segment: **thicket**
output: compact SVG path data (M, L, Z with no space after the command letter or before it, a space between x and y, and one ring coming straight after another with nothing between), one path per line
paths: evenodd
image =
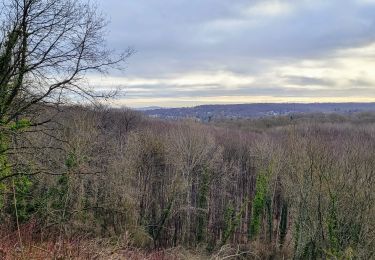
M14 243L21 248L25 236L38 241L61 241L68 239L126 238L129 245L147 250L182 246L186 248L199 248L206 254L215 254L228 245L238 247L237 254L246 258L322 259L370 259L374 257L375 200L375 133L374 122L357 125L346 123L303 123L254 131L186 121L170 122L146 118L134 111L72 107L66 109L42 131L34 131L26 122L15 125L13 131L18 131L14 138L1 139L1 147L21 148L26 145L34 149L0 156L1 168L0 176L14 174L12 178L0 179L1 204L0 209L1 232L0 247L8 242L11 235L19 233Z

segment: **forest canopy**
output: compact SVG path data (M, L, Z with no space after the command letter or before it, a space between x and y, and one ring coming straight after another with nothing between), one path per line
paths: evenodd
M297 117L281 116L253 119L212 120L204 122L188 119L170 121L147 117L144 113L125 108L74 105L72 99L79 97L92 101L101 96L83 82L88 73L105 73L114 68L119 68L132 52L128 50L118 55L107 47L104 40L106 21L89 2L66 0L0 0L0 259L49 259L91 258L160 259L192 258L203 259L373 259L375 250L375 177L375 118L374 114L326 115L313 116L304 113Z

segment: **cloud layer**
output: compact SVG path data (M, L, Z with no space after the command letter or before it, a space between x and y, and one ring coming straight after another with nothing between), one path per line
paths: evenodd
M115 49L123 49L130 45L138 51L129 61L127 72L105 78L91 77L90 82L98 91L119 86L123 88L119 97L115 101L116 105L144 106L150 105L173 106L182 106L209 103L278 102L298 101L303 102L334 101L375 101L375 5L375 1L367 0L330 1L322 0L281 1L265 0L261 1L193 0L107 0L99 5L111 17L109 45Z

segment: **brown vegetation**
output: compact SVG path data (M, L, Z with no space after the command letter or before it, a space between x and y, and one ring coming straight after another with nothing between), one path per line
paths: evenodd
M292 259L373 259L375 250L375 192L375 140L374 115L368 114L351 116L323 115L296 118L282 117L251 120L234 120L203 124L187 120L172 122L149 119L132 110L71 106L72 94L91 100L99 94L88 90L81 80L89 71L102 72L124 61L131 51L114 58L103 43L104 20L90 5L79 1L43 0L0 0L0 54L0 258L43 259L97 258L164 259Z
M62 126L53 130L53 134L32 131L24 133L33 147L51 147L28 153L15 153L10 159L22 162L33 169L43 169L37 174L20 176L2 181L4 187L2 195L4 203L1 209L2 230L9 233L1 239L3 253L10 254L16 249L28 255L38 248L59 254L75 254L73 243L98 243L89 254L110 248L134 253L131 248L156 251L183 246L204 258L213 257L219 259L232 256L254 259L282 258L309 259L372 259L374 250L374 203L375 135L373 123L367 122L357 126L351 123L304 122L278 125L275 117L274 127L249 131L228 125L224 127L187 121L171 122L148 119L133 111L123 110L72 108L66 108L53 124ZM27 244L30 239L37 243L31 247ZM80 252L82 258L88 257L86 253ZM3 247L5 242L12 245Z

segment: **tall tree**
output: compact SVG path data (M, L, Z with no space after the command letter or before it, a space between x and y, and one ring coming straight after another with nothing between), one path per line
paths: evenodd
M65 103L69 99L79 97L90 99L97 97L104 97L103 93L98 94L91 90L83 81L86 75L93 72L106 73L111 68L120 68L121 63L131 54L131 49L117 55L107 47L104 40L106 21L102 15L96 11L96 7L86 2L71 0L0 0L0 140L0 156L4 156L11 148L7 143L12 134L26 126L36 126L50 120L44 116L42 121L39 112L46 107L55 107ZM0 182L9 176L3 174L0 178Z

